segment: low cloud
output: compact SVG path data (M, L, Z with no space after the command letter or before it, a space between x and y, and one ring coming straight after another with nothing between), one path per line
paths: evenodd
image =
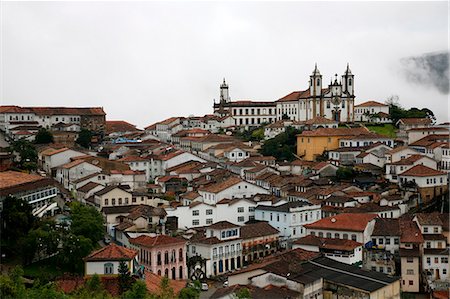
M408 82L415 84L434 88L444 95L449 93L449 52L437 52L435 53L428 53L418 56L402 58L400 61L402 68L402 73Z

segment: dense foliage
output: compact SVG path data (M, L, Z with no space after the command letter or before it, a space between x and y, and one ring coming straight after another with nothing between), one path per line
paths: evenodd
M401 107L398 101L398 96L391 96L386 102L389 106L389 111L393 124L396 124L399 119L404 118L429 118L433 121L435 121L435 117L433 111L427 108L418 109L414 107L408 110Z
M339 167L336 172L336 178L339 180L346 180L353 179L356 175L356 173L354 169L350 167Z
M17 154L17 159L16 157L15 163L18 168L30 171L37 169L37 162L38 158L37 151L33 143L23 139L21 139L12 143L9 150Z
M81 130L76 141L76 143L85 148L89 148L91 144L91 140L93 135L92 132L86 129L81 129Z
M244 130L235 132L235 136L240 139L244 141L260 141L264 139L264 126L260 126L262 127L251 128L248 130Z
M38 144L44 144L53 143L54 141L53 134L48 130L44 128L41 128L38 132L35 137L35 143Z
M93 244L96 243L103 238L105 230L103 224L103 216L95 208L90 206L84 205L78 202L72 202L70 206L71 212L71 232L76 235L81 235L91 240Z
M275 157L279 161L291 161L295 159L296 145L297 138L296 135L302 132L301 131L289 126L287 126L285 132L280 134L269 140L265 141L261 148L260 153L266 156L271 156Z

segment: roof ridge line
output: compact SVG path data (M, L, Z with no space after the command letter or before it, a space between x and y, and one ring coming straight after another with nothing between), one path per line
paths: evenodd
M311 260L312 261L308 261L312 264L321 267L338 272L351 275L356 277L370 280L375 282L380 283L384 285L388 285L391 283L386 282L373 278L370 277L357 274L343 270L330 267Z

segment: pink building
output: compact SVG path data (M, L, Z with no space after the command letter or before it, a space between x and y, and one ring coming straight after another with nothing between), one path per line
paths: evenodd
M160 235L153 237L143 235L136 238L129 239L130 247L138 251L139 261L141 265L145 267L146 270L158 275L164 275L171 279L186 279L186 241L184 240L164 235Z

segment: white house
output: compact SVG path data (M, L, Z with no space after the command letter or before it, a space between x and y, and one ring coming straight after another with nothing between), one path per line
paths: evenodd
M269 191L263 188L253 184L247 182L238 177L232 176L224 181L212 184L198 189L199 194L201 195L206 203L215 204L221 200L225 198L231 199L238 198L248 198L256 194L269 194Z
M258 205L255 210L255 219L257 220L266 221L280 232L280 237L287 239L294 239L302 237L306 235L305 225L321 219L320 205L315 205L302 201L295 201L276 206Z
M402 147L397 147L385 153L386 159L386 163L394 163L402 159L404 159L411 155L420 154L420 152L406 146L400 146Z
M134 250L127 248L112 243L107 246L93 252L91 254L84 258L85 264L85 275L90 276L96 274L100 276L104 276L119 275L119 266L121 261L124 261L131 273L135 273L138 269L138 252Z
M408 144L411 144L429 135L437 135L435 134L449 135L450 131L446 128L436 127L424 127L422 128L413 128L406 131L408 140Z
M56 180L64 186L65 188L70 190L70 182L74 181L89 175L96 173L100 173L103 169L99 167L85 161L80 159L61 165L56 168Z
M151 179L150 160L149 158L146 158L138 156L127 156L117 160L124 163L130 166L130 169L136 171L141 171L145 172L146 177L146 181L148 181Z
M377 216L376 214L356 213L347 214L347 212L330 217L324 218L313 223L307 224L305 226L307 233L313 235L320 237L343 239L347 239L362 243L364 244L371 240L371 236Z
M428 167L433 169L437 169L437 162L431 158L423 155L418 154L414 154L395 162L386 164L386 171L385 178L392 182L398 182L398 174L402 173L416 165L424 165Z
M352 240L346 240L334 238L320 238L312 235L308 235L295 241L294 242L292 248L295 249L299 248L310 251L317 252L321 252L325 256L331 259L347 264L357 264L362 262L363 252L363 244Z
M224 199L215 204L210 204L199 201L195 201L188 206L181 206L174 208L165 208L169 216L174 216L178 218L178 228L183 229L194 227L200 227L222 221L227 221L236 225L242 225L247 221L255 219L255 210L257 203L252 200L243 198L238 198L236 199ZM270 202L262 202L266 204Z
M242 240L240 236L240 227L226 221L222 221L214 224L207 227L204 236L202 233L198 233L190 239L187 251L188 258L199 256L205 260L205 268L202 269L207 277L215 276L239 269L242 267Z
M125 206L133 204L132 199L132 194L124 189L120 186L116 186L112 185L113 186L108 186L97 192L90 198L86 199L87 203L97 207L98 210L100 210L104 207ZM141 203L135 202L136 205Z
M423 269L427 272L428 276L432 280L448 280L450 276L449 260L450 256L447 242L447 238L443 234L443 226L444 224L437 213L417 213L413 219L417 224L424 238L424 251L422 263Z
M374 101L368 101L354 106L354 116L355 114L354 120L358 122L370 122L375 121L379 123L384 123L391 122L389 118L388 119L389 113L389 105Z
M50 148L45 150L39 154L40 160L41 165L43 170L49 174L51 173L52 168L57 167L70 162L72 157L84 156L87 154L67 148L56 149Z

